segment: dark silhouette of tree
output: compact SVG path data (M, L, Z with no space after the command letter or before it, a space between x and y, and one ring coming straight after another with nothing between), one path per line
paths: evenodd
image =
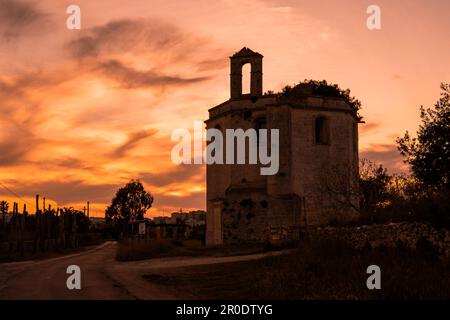
M434 189L440 189L443 187L448 190L450 179L450 84L441 83L441 87L442 91L440 100L435 104L434 109L421 107L420 110L421 124L418 129L416 138L412 138L407 130L403 137L397 139L398 148L402 155L406 157L405 162L409 164L415 177L425 186Z
M329 83L325 80L319 81L315 80L311 80L305 79L304 81L299 83L294 86L285 86L282 90L277 96L282 99L299 98L305 97L311 95L317 95L327 97L341 98L345 101L354 109L357 116L359 120L362 120L362 116L358 113L361 108L361 102L354 97L351 96L351 91L348 89L344 90L340 88L338 84ZM270 91L271 92L266 93L267 95L271 95L274 93Z
M360 162L360 174L359 183L361 195L360 200L360 207L363 212L374 212L378 207L382 206L384 202L388 200L389 196L388 187L391 177L387 174L387 170L382 165L378 165L371 161L363 158Z
M2 224L4 227L5 223L5 216L8 212L9 208L9 206L8 202L3 200L4 201L0 201L0 211L2 214Z
M83 211L77 210L72 207L65 207L61 209L60 208L60 213L64 215L69 218L68 221L73 222L72 218L74 215L76 220L77 232L80 233L85 233L89 232L90 223L89 218L85 215ZM47 213L55 215L55 211L54 210L48 211L47 209Z
M127 184L118 190L109 207L108 206L105 213L108 220L116 220L128 222L132 220L142 220L146 212L152 205L154 199L152 195L144 189L142 183L138 180L132 180Z

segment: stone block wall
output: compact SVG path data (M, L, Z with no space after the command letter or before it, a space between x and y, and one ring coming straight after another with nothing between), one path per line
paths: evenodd
M415 250L420 240L425 240L432 245L440 257L445 258L450 258L450 231L442 229L437 230L426 224L418 223L392 223L390 224L385 224L356 227L320 227L309 229L309 236L312 241L322 240L336 240L343 241L354 248L361 249L368 245L373 248L384 246L387 247L395 247L400 244L411 250Z

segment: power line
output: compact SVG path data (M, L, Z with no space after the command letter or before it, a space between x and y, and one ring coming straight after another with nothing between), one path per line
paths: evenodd
M34 208L36 208L35 205L32 204L27 201L22 197L18 194L9 188L1 182L0 181L0 186L4 188L5 190L9 192L13 195L21 200L25 203Z

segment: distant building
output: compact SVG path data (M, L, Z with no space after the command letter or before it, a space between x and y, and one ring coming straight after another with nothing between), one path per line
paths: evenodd
M153 217L151 220L152 223L155 224L176 224L176 220L173 219L173 218L165 216L161 216L157 217Z
M173 212L170 217L165 216L155 217L148 222L149 233L157 238L184 239L199 239L204 240L206 221L206 212L201 210L186 212L181 211L177 212Z
M177 222L175 223L181 223L191 227L203 225L207 224L206 223L206 211L198 210L196 211L184 212L183 213L181 209L180 212L175 212L171 214L172 221L173 220Z

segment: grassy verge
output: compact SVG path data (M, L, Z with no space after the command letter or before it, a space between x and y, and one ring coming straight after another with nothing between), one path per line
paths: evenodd
M105 241L101 241L103 242L88 245L86 244L77 248L71 248L55 250L48 251L44 252L40 252L33 254L28 254L25 256L21 256L17 253L13 255L3 256L0 257L0 264L3 263L18 262L36 260L44 260L64 256L77 253L81 253L87 251L96 247Z
M162 287L180 298L211 299L450 299L450 263L438 260L426 253L418 252L411 252L401 248L395 249L382 248L357 251L338 243L324 243L312 245L303 244L292 254L268 258L262 260L161 270L156 270L142 276L147 280ZM366 272L367 267L373 264L380 265L382 290L367 290L366 281L369 276Z
M189 256L193 257L200 256L220 256L243 255L263 252L268 249L262 245L247 245L220 247L204 247L200 241L196 240L179 241L165 240L124 240L119 243L117 251L116 258L119 261L131 261L155 258L181 256Z

